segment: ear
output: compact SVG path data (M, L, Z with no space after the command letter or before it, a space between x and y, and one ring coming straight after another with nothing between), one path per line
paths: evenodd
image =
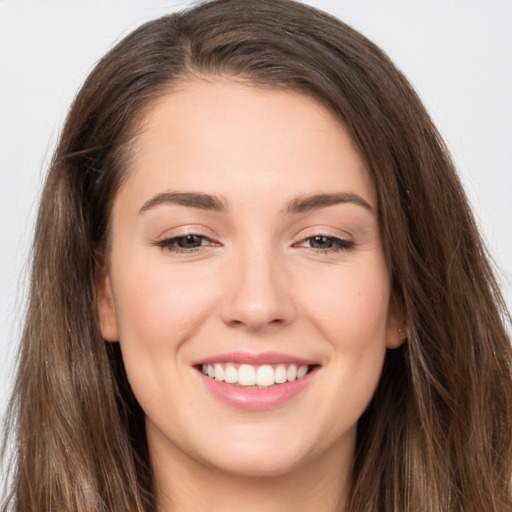
M119 338L117 322L117 318L110 279L104 265L98 269L97 288L97 297L96 299L99 322L99 326L103 339L110 342L117 342Z
M388 313L386 332L386 347L389 349L395 349L402 345L402 344L406 339L406 323L403 305L394 292L391 295Z

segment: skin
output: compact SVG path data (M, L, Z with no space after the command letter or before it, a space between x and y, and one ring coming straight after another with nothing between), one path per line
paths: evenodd
M357 422L376 389L387 347L393 349L401 343L402 316L390 298L391 288L379 231L376 194L364 162L342 124L326 109L313 100L296 92L269 90L223 78L191 81L161 98L144 117L130 170L113 204L110 261L99 282L98 305L103 338L120 342L130 384L146 415L148 441L157 484L159 510L188 511L271 510L275 511L340 510L350 473ZM303 391L278 407L260 411L241 410L222 402L207 389L194 363L202 358L238 351L257 354L275 351L314 361L319 366ZM165 201L162 193L206 193L220 200L223 211ZM350 200L297 212L290 208L290 202L313 194L351 193ZM175 250L189 234L200 235L198 248Z

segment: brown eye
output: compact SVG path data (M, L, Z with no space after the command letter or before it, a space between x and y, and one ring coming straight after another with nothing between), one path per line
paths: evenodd
M306 238L297 246L306 247L318 252L333 252L344 251L352 249L355 244L354 242L336 237L324 235L318 235Z
M333 248L336 244L336 240L333 238L325 236L317 236L309 238L309 244L311 248L318 249L329 249Z
M191 253L206 246L217 245L205 236L196 234L189 234L175 237L162 239L154 244L169 252L182 253Z
M188 235L180 237L174 239L175 244L180 248L185 249L191 249L199 247L203 245L204 237L197 235Z

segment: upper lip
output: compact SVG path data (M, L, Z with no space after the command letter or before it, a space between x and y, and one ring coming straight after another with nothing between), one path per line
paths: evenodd
M247 364L257 366L267 364L275 364L284 363L300 365L317 365L318 362L306 359L289 354L274 352L252 353L248 352L231 352L227 353L219 354L195 361L192 365L197 366L205 364L225 363L229 362L241 364Z

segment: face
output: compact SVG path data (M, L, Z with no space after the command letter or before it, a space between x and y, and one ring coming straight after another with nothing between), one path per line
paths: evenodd
M113 204L110 261L99 285L99 309L102 333L106 340L120 342L129 382L146 416L148 441L154 462L181 461L245 475L277 475L312 464L328 453L339 459L350 457L354 446L356 424L370 400L378 382L386 349L399 345L400 316L390 304L390 280L384 258L378 223L376 194L362 158L341 123L321 105L299 93L264 89L222 79L187 83L161 99L146 115L128 174Z

